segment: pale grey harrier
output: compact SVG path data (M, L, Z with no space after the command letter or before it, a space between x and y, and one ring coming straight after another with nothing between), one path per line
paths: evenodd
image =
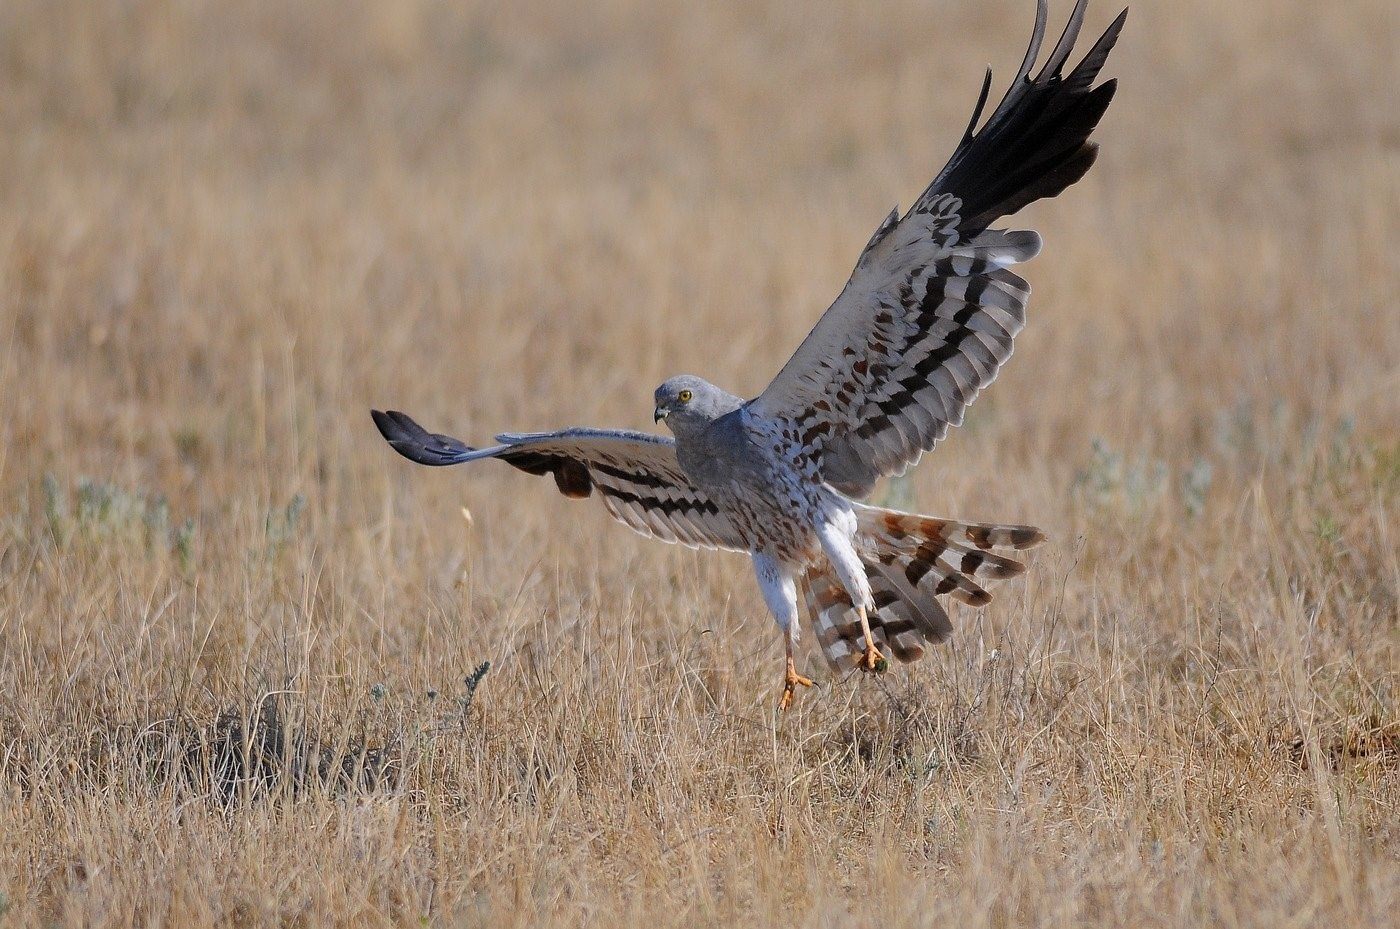
M1079 31L1087 0L1079 0L1060 40L1037 75L1030 75L1043 39L1047 5L1041 0L1029 49L1008 93L980 130L976 129L991 84L989 69L972 119L952 158L904 216L892 211L867 243L844 290L762 394L747 402L695 376L674 376L655 391L655 420L665 420L675 439L626 431L573 428L558 432L499 435L495 446L476 449L448 436L429 433L403 413L373 411L377 427L396 451L421 465L449 465L496 457L530 474L550 474L567 497L588 497L596 489L609 513L633 529L661 540L750 553L766 603L784 634L787 654L782 706L789 706L796 685L811 685L794 666L793 645L799 634L799 588L828 662L836 669L886 670L885 650L906 663L951 634L951 623L935 596L948 594L974 607L990 601L983 582L1017 575L1024 565L990 549L1025 549L1043 540L1041 531L1025 526L970 524L898 512L859 503L883 476L901 473L941 439L1011 354L1031 290L1009 267L1036 256L1042 244L1036 232L989 229L991 223L1038 199L1055 196L1085 175L1098 148L1087 140L1114 95L1115 81L1093 84L1124 23L1125 9L1069 75L1062 73Z

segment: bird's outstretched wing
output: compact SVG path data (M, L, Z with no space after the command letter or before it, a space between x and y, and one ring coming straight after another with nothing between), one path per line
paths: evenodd
M430 433L403 412L373 410L372 415L380 432L393 448L411 461L432 466L454 465L487 458L497 458L525 472L537 475L552 474L561 493L576 498L590 497L596 488L608 513L637 532L660 540L693 546L748 551L723 511L684 475L677 460L673 439L638 432L575 428L557 432L499 435L495 446L473 448L450 436Z
M988 230L988 224L1038 199L1055 196L1083 176L1095 159L1097 147L1087 140L1114 95L1115 80L1092 86L1123 26L1125 9L1068 76L1062 72L1080 29L1087 0L1078 1L1062 36L1036 77L1029 76L1045 33L1046 3L1041 0L1031 44L1012 86L980 131L974 131L990 88L990 69L967 131L947 165L903 217L892 211L868 243L843 291L766 390L749 405L752 412L779 423L801 441L825 481L853 496L867 495L881 477L902 472L962 421L964 411L1011 355L1014 338L1023 326L1030 287L1008 267L1036 256L1042 244L1036 232Z

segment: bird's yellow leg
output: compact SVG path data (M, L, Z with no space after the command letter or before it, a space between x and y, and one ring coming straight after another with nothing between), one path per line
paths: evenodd
M869 624L866 609L862 606L856 607L865 643L865 651L860 661L859 666L862 670L881 673L888 669L888 662L876 645Z
M797 686L808 687L814 686L812 680L797 673L795 665L792 640L790 636L785 636L786 644L786 666L783 692L780 702L780 710L787 710L793 702L795 689Z

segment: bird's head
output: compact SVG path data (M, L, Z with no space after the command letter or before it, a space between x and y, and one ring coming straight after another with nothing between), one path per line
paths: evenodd
M742 404L739 399L701 378L691 375L682 375L668 379L655 390L654 421L659 422L664 420L674 433L679 434L706 426L722 416L738 408Z

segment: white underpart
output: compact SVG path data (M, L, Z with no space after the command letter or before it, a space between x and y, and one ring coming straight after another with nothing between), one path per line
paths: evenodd
M760 552L754 552L752 558L758 582L766 603L778 624L791 641L796 642L800 633L796 583L790 568L771 556Z
M864 607L869 611L873 611L874 605L870 584L854 543L857 526L857 518L853 507L827 508L823 520L817 527L817 534L824 553L842 585L850 596L853 604Z

